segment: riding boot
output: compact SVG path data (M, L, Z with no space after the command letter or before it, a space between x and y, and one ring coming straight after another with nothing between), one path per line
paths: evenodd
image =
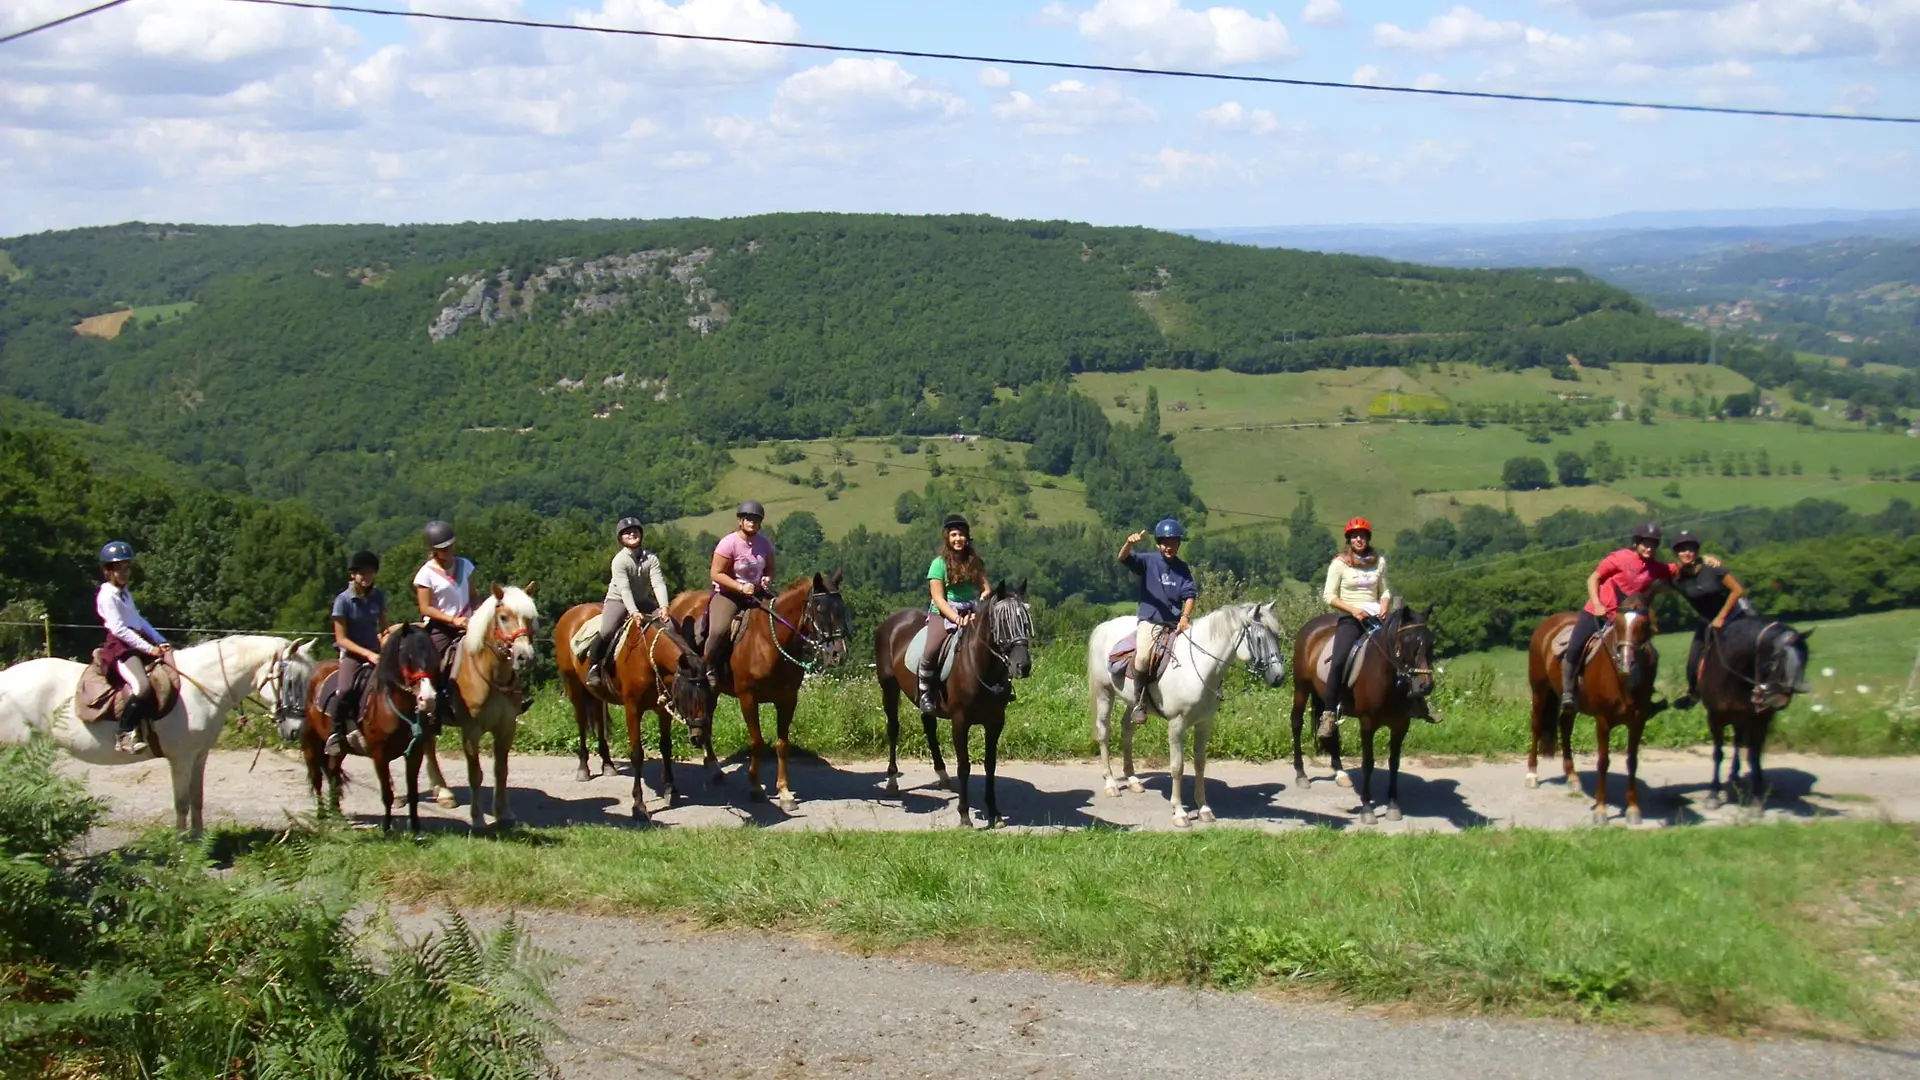
M923 714L937 713L940 706L940 688L937 674L920 671L918 675L918 692L915 704Z
M1572 664L1562 657L1563 687L1561 695L1559 716L1562 721L1571 719L1577 713L1577 675Z
M1697 674L1690 663L1687 673L1687 692L1673 702L1671 707L1678 710L1690 710L1698 704Z
M1340 711L1337 706L1323 711L1320 717L1318 732L1318 739L1327 740L1333 737L1337 724L1340 718Z
M117 752L132 755L142 753L148 748L140 729L141 722L146 719L150 711L149 702L144 696L131 698L122 713L119 723L120 729L115 745Z
M585 682L588 688L597 691L607 690L606 674L604 666L609 645L608 639L603 635L597 635L591 645L588 657L588 665L585 675Z
M345 752L344 742L350 725L346 719L348 699L352 696L350 691L342 691L336 695L329 708L330 732L325 744L324 753L328 756L338 756Z

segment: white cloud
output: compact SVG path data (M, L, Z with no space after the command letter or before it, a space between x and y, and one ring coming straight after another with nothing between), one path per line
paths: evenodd
M1001 68L993 67L984 67L978 74L978 81L981 86L993 88L1003 88L1009 86L1012 80L1010 73Z
M1378 65L1366 64L1356 68L1348 81L1362 85L1381 85L1385 80L1383 71Z
M782 82L775 94L770 117L775 126L790 130L816 126L854 125L867 128L957 117L966 111L966 101L959 96L924 86L920 79L891 58L844 58L794 74Z
M1100 45L1106 52L1133 64L1230 66L1290 59L1298 54L1283 23L1272 13L1259 17L1243 8L1213 7L1202 10L1189 9L1178 0L1099 0L1095 7L1078 15L1074 22L1080 34Z
M1497 21L1470 7L1460 5L1443 14L1432 17L1424 29L1408 30L1392 23L1381 22L1374 26L1372 38L1375 46L1440 54L1465 49L1480 49L1519 42L1525 39L1527 27L1519 21Z
M1250 109L1232 100L1199 112L1197 116L1201 123L1219 130L1264 135L1283 131L1290 134L1298 134L1307 130L1307 125L1299 122L1283 123L1272 110L1261 108Z
M1016 90L991 108L992 114L999 120L1018 124L1027 134L1080 134L1092 128L1154 121L1158 116L1150 106L1123 93L1116 83L1087 84L1076 80L1064 80L1050 86L1038 97Z
M1439 73L1427 72L1417 77L1414 82L1415 87L1428 90L1443 89L1448 85L1448 79Z
M1340 27L1346 24L1346 17L1340 0L1309 0L1302 12L1302 22L1308 25L1326 28Z
M1148 168L1141 178L1141 182L1149 188L1157 189L1179 182L1216 173L1233 165L1233 160L1224 154L1195 152L1168 147L1162 149L1152 158Z
M1035 13L1030 21L1037 25L1046 26L1062 26L1072 24L1079 14L1078 10L1058 0L1052 0Z

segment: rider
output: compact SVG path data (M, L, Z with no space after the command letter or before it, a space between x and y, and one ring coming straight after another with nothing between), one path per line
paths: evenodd
M1671 545L1679 565L1674 587L1704 620L1696 627L1686 666L1687 693L1673 704L1678 709L1690 709L1697 703L1698 677L1709 631L1719 631L1729 622L1755 615L1752 604L1745 600L1745 587L1715 560L1701 559L1699 538L1690 531L1682 530Z
M146 671L151 664L163 660L173 648L138 611L129 588L134 552L130 544L116 540L103 545L98 554L104 577L96 596L96 608L107 634L101 657L103 668L116 669L124 685L130 692L130 699L121 716L115 750L123 754L140 754L148 748L138 731L138 723L149 715L155 704Z
M957 628L970 625L977 600L988 587L988 577L983 561L972 546L969 521L963 515L951 514L943 521L941 546L926 571L930 599L927 611L927 629L918 671L918 705L922 713L935 713L939 705L939 677L942 651L949 633L949 624Z
M703 661L706 665L710 685L718 685L717 663L724 663L730 643L732 620L742 609L756 605L758 598L772 598L773 591L769 583L775 573L775 551L772 542L761 532L765 509L757 500L745 500L737 508L737 529L719 541L710 563L712 590L707 619L707 636L703 646Z
M1347 704L1346 665L1348 656L1362 632L1378 629L1393 597L1386 576L1386 558L1371 547L1372 524L1365 517L1353 517L1343 529L1346 548L1330 562L1323 590L1323 601L1339 613L1334 632L1327 683L1327 707L1321 715L1318 734L1321 739L1330 738Z
M611 643L619 628L632 613L651 618L666 610L669 598L660 562L656 554L643 548L644 525L638 517L625 516L616 524L616 532L621 548L612 558L610 583L605 598L598 634L591 647L587 681L590 685L605 686L604 666Z
M325 748L329 756L343 751L342 741L350 724L345 718L356 715L355 677L362 665L378 663L381 638L387 626L387 597L374 584L380 564L378 555L362 549L349 560L349 586L335 597L331 613L334 640L339 653L339 664L335 678L336 693L330 705L331 730Z
M1631 547L1616 550L1605 557L1587 580L1588 602L1579 614L1562 657L1562 678L1561 717L1568 720L1576 710L1576 691L1579 662L1590 639L1601 630L1618 608L1623 596L1650 592L1656 587L1672 585L1677 567L1654 558L1661 541L1661 531L1656 524L1649 522L1636 527L1631 536Z
M1135 649L1130 670L1137 688L1143 688L1151 672L1155 650L1171 636L1189 631L1198 588L1189 566L1179 556L1185 533L1179 522L1171 517L1159 521L1152 530L1157 550L1138 554L1132 548L1148 535L1140 530L1127 536L1115 559L1139 578Z
M419 611L425 620L437 658L443 658L464 636L473 607L471 582L475 567L471 561L455 554L456 537L453 527L445 521L435 520L425 526L423 534L431 552L430 557L418 570L412 582ZM446 692L446 680L451 671L441 671L435 681L443 701L456 696Z

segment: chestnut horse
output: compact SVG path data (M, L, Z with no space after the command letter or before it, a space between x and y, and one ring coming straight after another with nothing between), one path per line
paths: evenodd
M1637 779L1638 751L1646 720L1658 711L1651 703L1659 655L1651 642L1658 628L1646 594L1624 596L1617 611L1594 637L1597 642L1578 679L1578 711L1595 716L1597 741L1595 824L1605 824L1608 817L1607 788L1611 729L1620 725L1628 731L1627 760L1626 820L1630 825L1641 823ZM1562 748L1564 775L1570 781L1574 775L1571 741L1573 718L1558 719L1563 673L1561 659L1554 647L1555 638L1578 618L1578 612L1562 612L1548 617L1534 630L1529 647L1529 678L1532 694L1532 735L1526 780L1528 787L1538 787L1537 767L1540 754L1553 755L1557 745Z
M1402 607L1388 615L1383 627L1367 638L1348 669L1353 675L1348 697L1351 715L1359 721L1362 762L1360 822L1367 825L1376 824L1371 791L1375 733L1383 726L1389 731L1386 819L1402 820L1397 788L1403 744L1412 717L1428 718L1426 699L1434 688L1432 653L1434 638L1423 614ZM1306 622L1296 637L1293 656L1294 696L1291 718L1296 784L1307 785L1301 746L1303 714L1309 704L1315 716L1324 710L1329 690L1318 677L1317 665L1321 650L1330 646L1338 616L1327 612ZM1340 754L1341 735L1337 726L1327 745L1336 777L1344 779Z
M432 674L439 661L429 633L417 623L401 623L388 634L364 693L369 699L355 705L364 719L360 725L363 749L348 751L370 757L379 781L383 811L382 829L392 831L394 796L389 764L396 758L404 758L409 832L419 834L418 785L421 762L434 737L432 718L438 702ZM320 690L339 665L336 659L307 665L297 680L291 671L286 678L289 689L299 680L306 705L300 736L310 784L321 811L338 813L343 774L343 757L328 758L324 749L333 724L320 705ZM326 800L321 803L323 778L328 786Z
M989 829L1001 824L996 795L997 744L1002 731L1013 680L1031 674L1030 643L1033 631L1025 581L1013 589L1003 582L977 602L971 623L955 632L951 676L946 680L938 713L921 714L933 762L942 787L949 784L935 729L937 715L950 718L952 744L958 768L958 809L962 825L972 825L969 798L969 733L976 723L984 728L985 812ZM903 686L917 686L918 657L906 656L915 634L925 623L928 612L920 608L897 611L882 622L875 633L876 670L888 723L889 762L886 790L897 792L899 723L898 712Z
M576 781L589 780L588 743L590 727L596 733L604 773L614 770L607 741L608 705L621 704L626 718L633 778L633 817L642 823L651 819L645 805L641 776L644 752L641 730L642 715L649 710L657 715L663 775L662 797L670 810L678 797L673 772L672 720L686 724L692 746L705 749L704 766L717 778L719 771L709 736L713 698L699 652L690 646L691 624L676 629L660 617L630 616L630 627L618 653L605 658L606 688L600 692L586 685L586 660L575 657L571 639L585 622L600 620L603 604L596 602L573 606L555 623L554 640L558 671L575 716L579 739Z
M1706 710L1714 745L1712 781L1706 803L1708 810L1721 806L1721 772L1726 732L1733 731L1734 754L1728 784L1730 792L1739 791L1740 750L1744 744L1750 765L1745 799L1762 812L1768 792L1760 761L1774 715L1789 705L1794 694L1808 692L1801 682L1808 663L1806 639L1812 631L1800 632L1783 623L1754 616L1731 621L1719 630L1709 630L1698 676L1698 695Z
M758 708L763 703L773 704L776 714L777 797L782 810L793 811L798 805L789 783L788 762L790 729L803 679L810 671L836 667L846 659L852 620L839 590L843 575L838 571L829 577L817 574L789 585L768 604L758 603L744 614L744 630L735 642L716 690L737 698L749 735L747 767L750 800L765 801L768 796L760 781L759 756L764 747ZM703 617L712 595L711 590L684 592L674 598L668 613L675 622ZM729 626L710 627L709 633L727 634Z

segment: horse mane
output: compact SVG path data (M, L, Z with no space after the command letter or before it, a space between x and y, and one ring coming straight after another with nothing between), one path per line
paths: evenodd
M420 671L432 671L437 665L430 633L416 623L401 623L381 649L376 671L377 679L382 685L401 685L405 683L404 668L410 668Z
M487 634L496 616L498 607L502 604L530 626L535 625L537 618L537 608L532 599L520 587L509 585L502 588L498 596L490 595L471 613L461 645L462 654L475 655L487 647Z

